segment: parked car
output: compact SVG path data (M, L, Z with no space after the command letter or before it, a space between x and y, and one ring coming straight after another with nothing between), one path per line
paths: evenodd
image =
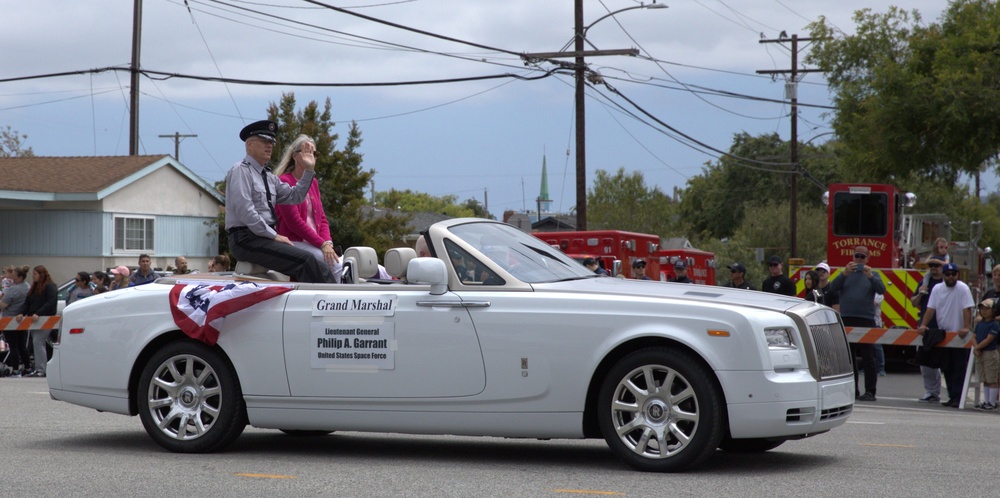
M52 398L103 411L139 416L150 438L170 451L199 453L221 450L234 441L248 424L300 435L323 435L337 430L530 438L604 438L612 451L631 467L647 471L679 471L704 462L718 449L760 453L789 440L820 434L846 423L854 403L853 373L847 340L837 312L797 298L726 288L597 277L570 257L509 225L481 219L455 219L434 224L426 234L435 257L419 259L409 247L387 251L384 266L400 280L339 284L286 283L235 276L191 275L87 298L67 308L46 377ZM200 325L218 318L222 293L239 288L273 295L206 327ZM368 248L346 250L344 260L367 276L378 260ZM453 265L478 268L476 281L461 280Z

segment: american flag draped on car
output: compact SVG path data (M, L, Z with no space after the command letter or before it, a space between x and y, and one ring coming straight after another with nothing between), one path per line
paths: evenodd
M174 285L169 294L171 312L175 322L182 331L189 336L211 345L216 343L226 316L292 290L291 285L261 285L251 282L234 282L224 285L211 285L203 283L179 283Z

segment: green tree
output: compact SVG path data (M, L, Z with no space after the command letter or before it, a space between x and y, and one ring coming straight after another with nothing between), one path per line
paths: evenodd
M425 212L442 214L453 217L475 217L475 211L457 203L458 197L454 195L434 196L426 193L413 191L408 189L400 191L391 188L389 191L377 192L375 196L375 202L377 206L381 206L387 209L395 210L407 213L414 213Z
M789 204L787 200L749 205L745 208L754 215L744 218L730 238L722 239L707 237L692 240L693 245L700 249L714 253L716 262L716 283L721 286L729 282L727 266L735 262L743 263L747 268L746 279L759 289L761 282L770 274L758 257L765 260L772 255L780 255L786 262L789 255ZM826 258L826 239L827 213L822 207L811 205L799 206L798 247L799 257L805 260L806 264L814 265ZM788 270L787 263L784 269Z
M0 129L0 157L31 157L35 155L30 147L24 148L21 140L25 140L29 137L25 134L20 134L9 126Z
M486 210L486 207L475 198L469 198L461 205L472 212L474 217L489 219L493 220L496 218Z
M595 230L606 229L623 230L667 236L676 235L677 226L675 205L658 187L647 188L641 172L626 173L624 168L620 168L613 176L604 170L596 170L594 185L588 192L588 221L590 228Z
M955 184L962 173L975 174L1000 151L1000 75L1000 4L990 0L957 0L951 1L939 24L922 25L919 12L890 7L884 14L865 9L855 13L856 34L845 35L822 19L810 25L811 36L817 40L806 61L825 70L837 110L833 117L833 126L844 145L844 157L852 169L867 172L877 180L893 183L912 176L933 177L946 184Z
M733 157L724 156L715 162L707 164L700 175L691 178L682 194L679 209L681 217L688 225L690 233L699 237L730 238L745 219L748 206L761 205L789 199L792 167L768 166L739 160ZM837 143L833 142L820 145L799 144L799 161L798 199L800 207L808 206L817 207L821 205L822 194L830 183L838 181L862 181L855 178L845 178L836 155ZM775 133L752 136L744 132L735 134L729 152L732 156L774 163L790 163L790 143L783 140Z

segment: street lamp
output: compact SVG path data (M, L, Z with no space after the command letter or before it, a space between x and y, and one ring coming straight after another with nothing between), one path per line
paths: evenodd
M583 0L575 0L574 36L575 74L575 117L576 139L576 212L577 217L576 230L581 231L587 231L586 185L586 153L585 112L585 74L584 43L587 31L599 22L618 13L636 9L667 8L667 5L654 3L644 4L628 7L611 12L584 26L583 21Z
M644 4L623 8L606 14L582 28L582 35L585 39L586 37L587 30L599 22L607 18L626 11L638 9L664 9L669 7L665 4L657 4L655 1L649 4Z

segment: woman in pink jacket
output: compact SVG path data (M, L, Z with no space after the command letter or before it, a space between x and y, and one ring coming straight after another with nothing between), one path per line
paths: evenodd
M296 205L276 204L274 208L278 221L277 233L286 236L295 246L310 252L321 262L326 262L339 280L341 265L331 238L327 219L323 207L317 180L313 179L304 202ZM274 174L282 181L294 187L306 168L301 165L296 165L293 154L301 149L305 142L314 143L313 139L305 135L299 135L292 143L285 148L278 165L274 170Z

